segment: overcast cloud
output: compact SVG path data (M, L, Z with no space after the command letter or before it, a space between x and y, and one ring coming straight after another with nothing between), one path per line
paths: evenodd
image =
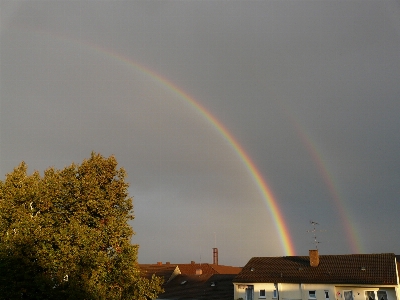
M109 156L114 153L120 166L126 168L136 217L132 224L136 234L132 241L140 245L139 262L169 261L183 263L191 261L212 262L212 247L218 246L221 264L243 265L253 256L287 255L270 210L245 164L226 139L208 119L177 93L149 74L126 62L133 61L167 79L202 105L230 131L251 158L274 193L290 233L296 254L304 255L314 247L309 220L319 221L318 246L323 254L400 252L398 217L400 189L400 3L396 1L317 1L1 1L0 55L1 71L0 136L0 173L4 176L22 161L27 163L30 171L42 171L51 166L61 168L74 162L79 163L93 151Z

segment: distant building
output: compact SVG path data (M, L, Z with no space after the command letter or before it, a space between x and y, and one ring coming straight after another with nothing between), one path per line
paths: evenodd
M164 282L163 287L165 292L159 295L158 300L182 300L186 299L211 300L233 300L234 294L232 281L242 269L241 267L236 267L204 263L196 263L193 261L189 264L171 264L170 262L153 264L139 264L143 276L150 278L153 274L164 278ZM219 262L217 261L214 256L214 262Z

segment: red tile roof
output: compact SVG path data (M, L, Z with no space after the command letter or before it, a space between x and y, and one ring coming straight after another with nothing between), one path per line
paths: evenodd
M202 274L209 274L207 275L216 274L237 274L241 271L242 267L237 267L220 265L204 263L200 264L196 263L193 263L189 264L177 264L182 274L191 275L196 275L196 270L200 269L202 270Z
M250 260L239 274L235 277L234 282L239 283L275 282L286 283L344 283L367 284L397 284L397 276L396 271L395 254L365 254L343 255L319 255L319 265L316 267L311 267L309 257L305 256L267 257L254 257Z
M216 272L216 274L239 274L242 269L242 267L227 266L223 265L210 264L210 267L214 269Z
M176 300L191 299L201 299L230 300L234 298L232 279L240 272L242 268L238 267L210 264L206 263L200 264L193 263L189 264L139 264L143 276L150 279L153 274L164 278L163 288L165 292L159 295L158 299L172 299ZM176 267L181 274L172 276ZM203 270L201 275L195 274L198 269ZM185 284L180 284L185 281Z
M196 275L196 270L201 269L203 275L207 274L208 275L217 274L218 272L211 267L210 264L206 263L200 264L194 263L190 263L192 264L177 264L181 272L181 274L190 275Z
M140 272L141 270L141 275L146 278L149 279L151 278L153 274L164 279L164 286L171 278L172 280L173 276L174 272L177 267L176 265L166 265L146 264L139 264Z

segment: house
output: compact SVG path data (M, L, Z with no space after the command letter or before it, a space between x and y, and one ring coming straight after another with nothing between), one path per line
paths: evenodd
M233 300L233 290L232 281L237 274L243 269L238 267L219 265L215 258L213 264L205 263L197 263L193 261L188 264L172 264L167 261L164 265L161 261L156 264L139 265L142 275L149 278L154 274L164 278L164 282L163 286L164 292L158 296L157 300L169 300L200 299Z
M253 257L233 280L234 288L234 299L251 300L255 299L278 300L400 300L399 265L395 255L390 253L376 254L330 255L319 255L318 250L310 250L309 256L259 257Z

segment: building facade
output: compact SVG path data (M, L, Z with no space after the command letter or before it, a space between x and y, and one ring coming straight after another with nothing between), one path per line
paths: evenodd
M398 263L394 254L323 255L319 256L318 250L310 250L310 256L264 257L256 257L251 259L233 281L234 287L234 299L252 300L256 299L277 300L400 300Z

